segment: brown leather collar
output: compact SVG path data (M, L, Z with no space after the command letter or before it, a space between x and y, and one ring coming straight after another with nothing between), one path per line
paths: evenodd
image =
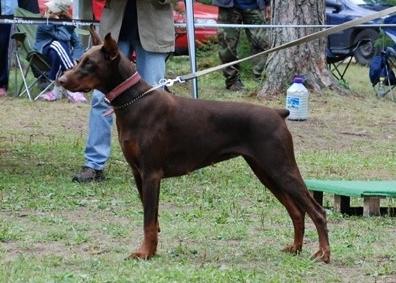
M121 94L130 88L138 83L141 78L141 77L138 72L135 72L134 74L117 86L108 93L106 94L106 98L111 102Z

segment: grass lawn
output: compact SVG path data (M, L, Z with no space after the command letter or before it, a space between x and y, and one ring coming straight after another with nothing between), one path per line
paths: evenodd
M281 249L292 241L293 229L291 221L286 211L267 189L261 185L241 158L220 163L179 178L167 179L162 182L160 209L161 232L158 255L149 261L124 261L125 257L136 248L142 238L142 209L130 171L122 155L114 131L112 156L106 169L107 180L101 183L80 185L71 182L71 176L82 166L89 105L75 105L62 101L53 103L31 102L24 98L7 97L0 100L0 282L396 282L396 218L387 216L366 218L342 216L328 209L328 223L332 256L330 264L315 263L309 259L318 246L316 231L310 219L306 219L306 233L303 251L298 257L283 253ZM353 64L346 77L353 94L346 97L330 92L310 95L310 119L304 122L287 122L293 135L297 160L304 178L380 180L396 179L396 104L388 99L376 99L370 85L367 68ZM201 99L244 101L275 107L284 107L285 96L258 101L254 94L260 83L250 79L249 64L244 64L243 71L248 93L235 94L225 90L221 73L210 74L199 80ZM168 77L189 72L187 57L172 58L168 64ZM219 63L214 50L199 53L199 70ZM179 95L189 96L189 84L175 86L171 89ZM382 204L395 207L396 201L388 198ZM326 195L325 205L332 206L332 198ZM362 199L356 198L352 203L362 205Z

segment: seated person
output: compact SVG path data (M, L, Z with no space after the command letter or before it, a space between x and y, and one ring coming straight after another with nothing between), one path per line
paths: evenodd
M48 76L51 80L55 80L62 75L64 71L73 67L76 59L80 57L84 51L80 40L75 31L75 26L67 26L48 23L39 25L37 31L35 44L34 48L39 52L48 58L51 65L51 69L48 74ZM69 12L72 1L70 0L51 0L45 3L47 7L46 16L51 19L71 19L71 16ZM85 102L87 101L83 93L72 93L55 84L53 89L41 95L40 99L48 101L53 101L61 99L64 94L71 102Z

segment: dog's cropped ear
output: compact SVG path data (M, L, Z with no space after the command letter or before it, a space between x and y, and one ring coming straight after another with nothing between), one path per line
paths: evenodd
M113 61L114 60L119 57L119 52L117 42L112 38L111 33L109 33L105 36L103 45L102 50L104 52L108 55L109 59Z
M102 40L99 35L96 31L95 27L92 23L89 28L89 30L91 37L92 41L92 45L97 46L95 45L100 45L102 44Z

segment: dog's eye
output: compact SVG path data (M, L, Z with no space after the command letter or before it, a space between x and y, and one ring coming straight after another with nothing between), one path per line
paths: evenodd
M88 59L89 60L86 60L82 61L81 65L80 70L81 73L89 75L90 74L94 73L96 66L94 62Z
M94 62L93 62L89 60L88 60L85 65L85 68L92 70L93 69L95 65Z

